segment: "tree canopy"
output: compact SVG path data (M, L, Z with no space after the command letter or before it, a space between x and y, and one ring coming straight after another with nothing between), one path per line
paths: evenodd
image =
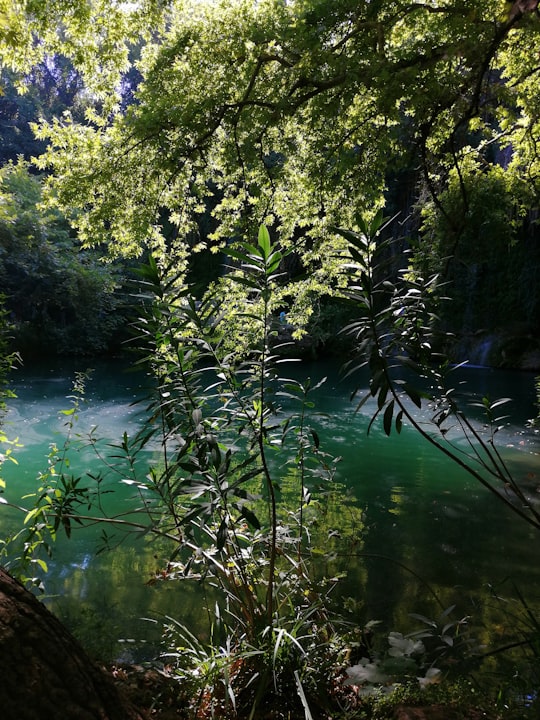
M23 74L19 86L23 93L27 87L23 77L45 59L55 54L67 56L83 75L88 86L93 94L102 100L106 97L115 97L123 73L129 67L129 44L133 37L145 34L145 25L153 21L155 9L162 4L157 0L147 0L135 3L127 3L116 0L90 0L84 3L73 0L23 0L19 2L0 0L0 67Z
M66 116L42 125L38 133L51 144L39 164L52 170L51 195L61 204L82 208L77 223L85 243L114 239L116 252L133 252L152 237L158 243L167 218L184 237L209 196L219 223L216 238L233 235L264 220L275 227L285 239L308 233L313 240L326 240L330 223L354 224L355 213L382 205L387 174L411 163L421 166L425 186L438 203L450 171L475 158L481 173L497 154L529 200L538 193L538 71L537 61L540 26L533 2L392 2L233 0L215 3L175 2L165 7L151 37L147 35L137 66L142 79L128 110L104 102L104 111L88 111L85 124ZM122 12L113 12L104 25L107 33L120 33ZM127 66L127 55L108 58L121 73ZM76 41L88 40L84 30L72 29ZM92 42L85 56L105 50Z
M327 582L313 584L303 565L304 542L311 543L309 481L333 489L335 463L320 451L318 433L305 425L311 386L278 375L284 336L313 311L313 297L335 294L349 302L356 316L346 327L355 351L349 371L369 366L370 380L356 408L374 400L369 428L379 419L385 434L399 433L406 422L534 528L540 527L540 515L493 445L502 401L481 400L487 436L467 419L446 380L447 365L432 351L439 339L432 298L437 296L431 276L445 264L457 275L461 269L447 259L454 254L476 279L482 262L511 249L524 225L538 211L539 23L537 0L427 0L150 0L135 2L52 0L11 4L0 0L0 55L4 86L9 73L15 74L18 91L29 93L31 71L67 69L76 89L77 105L42 116L33 128L46 150L33 161L46 178L47 215L40 214L41 186L21 162L0 169L0 274L14 299L23 290L15 310L40 311L40 326L55 314L65 326L91 328L97 338L116 307L114 265L98 273L92 247L114 259L149 254L135 292L143 310L135 324L142 361L157 383L144 429L112 446L122 483L136 486L142 524L106 513L97 475L85 489L74 475L63 472L83 387L81 377L67 414L69 434L62 451L51 449L49 472L42 474L25 521L32 542L23 541L23 564L62 527L69 537L73 522L124 524L175 544L162 578L210 579L220 591L234 628L227 628L227 645L258 657L246 687L259 683L249 716L276 680L278 651L285 637L312 669L312 648L333 647L324 602ZM404 259L383 217L401 173L411 175L411 196L403 207L416 213L412 260ZM229 266L201 298L191 290L189 272L197 253L223 250ZM140 482L135 456L157 440L164 453ZM286 466L298 491L298 512L284 507L280 475ZM50 283L61 302L50 306L31 296L34 278ZM299 671L286 657L285 697L302 697ZM293 399L298 410L275 421L275 397ZM275 475L269 455L283 448L285 461ZM429 408L430 424L413 416L411 407ZM281 509L291 518L294 532L282 531ZM265 507L266 525L257 517L259 499ZM250 493L254 478L263 490L263 496ZM88 442L101 455L92 429ZM79 234L75 237L65 225L66 216ZM73 261L80 242L85 252ZM502 283L513 276L510 263Z
M436 258L427 265L434 270L482 224L482 187L489 198L490 177L502 201L497 208L497 236L510 246L526 215L538 208L539 65L540 22L536 0L369 1L337 0L184 0L123 2L53 0L0 5L0 59L4 67L22 72L54 55L68 57L85 83L85 114L66 112L35 125L37 136L48 148L35 162L49 174L46 191L49 202L71 213L83 245L107 245L112 256L140 254L143 249L175 256L177 267L188 266L186 255L204 249L216 250L228 239L254 233L262 221L298 252L309 278L297 290L297 299L328 289L337 279L332 257L345 246L332 230L335 225L357 228L357 216L368 217L390 202L392 179L408 171L413 188L406 212L418 202L424 214L413 223L423 240L420 259ZM212 214L211 230L201 232L201 217Z

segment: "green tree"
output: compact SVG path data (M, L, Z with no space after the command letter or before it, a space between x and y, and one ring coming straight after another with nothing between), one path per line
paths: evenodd
M443 313L446 328L457 334L458 340L468 333L473 334L481 330L488 332L497 328L535 328L538 324L540 313L535 278L540 268L540 256L526 219L533 202L529 205L518 201L520 194L514 186L517 177L499 165L481 163L471 156L463 160L459 172L455 168L450 171L447 187L438 197L444 212L439 211L433 201L426 202L421 209L423 241L416 253L415 264L422 276L437 272L446 283L445 292L452 299L451 313ZM519 347L512 348L510 342L506 350L509 364L525 349L526 338L524 334Z
M28 162L34 156L40 155L45 150L45 143L35 138L31 125L45 118L49 120L60 116L67 108L78 119L83 120L85 105L91 104L91 98L83 92L84 86L81 75L67 58L58 55L48 58L23 75L4 69L2 73L0 101L0 165L10 161L15 162L21 157Z
M70 59L77 70L85 79L86 85L93 98L103 100L108 97L113 102L119 99L122 73L128 69L131 40L147 33L160 20L158 10L165 11L166 4L156 0L145 0L139 3L111 2L107 0L90 0L86 2L74 2L70 0L26 0L14 3L9 0L0 0L0 68L19 73L18 87L22 93L26 90L25 76L45 61L56 55L62 55Z
M47 184L50 203L78 210L74 221L83 244L106 243L112 255L137 254L146 246L158 255L177 245L190 255L202 250L217 251L226 239L253 233L262 221L275 230L286 247L293 247L301 259L305 280L296 286L292 322L301 326L313 312L313 296L334 292L340 276L332 259L344 244L328 229L334 224L355 229L356 218L384 206L388 176L415 167L416 199L431 198L434 214L456 234L463 218L447 200L449 183L460 194L466 210L471 201L468 185L471 163L480 170L499 167L515 220L537 203L538 71L536 65L540 28L535 2L459 2L445 3L332 1L230 0L216 3L171 2L156 9L142 4L136 12L145 13L153 34L138 38L143 47L136 67L141 77L131 105L105 100L105 85L101 89L102 110L90 110L83 124L67 114L37 128L38 137L50 144L37 163L52 172ZM210 211L214 219L211 233L200 234L200 216ZM93 44L87 54L97 59L103 49ZM421 243L432 253L431 237L425 232ZM109 98L117 98L118 85L108 85ZM117 64L118 72L126 72L127 57ZM120 21L114 15L110 25L118 34Z
M41 128L40 134L51 139L50 151L44 159L59 176L54 185L60 202L88 209L77 220L85 241L114 237L117 251L130 251L149 238L159 238L163 210L177 224L182 238L206 197L215 197L214 214L220 223L215 237L235 235L246 223L255 226L263 218L276 225L284 238L308 234L314 247L301 246L308 258L318 256L321 241L328 242L328 221L353 222L355 211L381 204L386 170L414 159L422 165L427 186L436 199L451 167L459 169L463 158L471 154L486 160L486 145L513 147L512 169L522 173L524 161L535 161L535 149L525 136L537 134L533 119L537 92L532 82L540 26L530 4L509 11L505 2L457 2L432 6L418 3L296 2L238 0L218 3L170 3L167 23L144 48L138 67L142 77L134 106L83 126L66 119ZM515 61L516 52L526 60L527 73Z
M13 345L26 355L39 353L39 355L80 353L93 354L106 350L114 332L124 321L121 311L120 295L116 292L122 279L116 268L101 262L96 251L81 252L67 221L58 211L41 209L41 181L29 173L25 163L15 165L9 164L0 170L0 277L5 298L5 308L9 316Z
M535 0L427 3L396 0L389 2L246 0L110 3L98 0L82 4L53 0L45 3L3 4L0 26L0 63L26 72L55 52L67 56L84 79L93 102L83 123L69 114L39 126L38 137L51 143L38 164L50 170L49 199L53 204L78 211L74 220L84 244L107 242L112 254L138 254L145 244L158 254L175 242L189 251L216 250L224 239L255 231L261 221L278 231L282 242L297 249L309 278L296 289L296 321L304 323L312 311L313 298L336 282L336 266L330 259L342 244L328 229L333 224L354 228L356 213L366 215L384 204L387 178L415 167L417 199L431 197L434 211L455 236L462 220L445 201L449 181L461 195L466 217L469 198L467 178L471 162L479 168L502 167L515 219L538 202L538 46L540 27ZM121 102L123 82L129 82L130 63L136 65L138 91L126 93L134 102ZM193 241L201 228L200 216L210 210L214 217L212 231ZM143 52L132 53L135 43Z

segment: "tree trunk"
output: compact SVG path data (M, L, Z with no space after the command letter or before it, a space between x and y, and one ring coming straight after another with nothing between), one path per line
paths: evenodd
M43 604L5 571L0 568L0 717L5 720L143 720L141 716L120 693L110 678L91 661L80 645Z

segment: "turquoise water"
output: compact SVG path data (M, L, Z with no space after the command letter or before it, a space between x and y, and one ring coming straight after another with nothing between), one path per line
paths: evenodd
M316 402L319 413L314 420L324 451L341 458L337 466L337 479L350 488L364 512L365 531L362 544L346 560L348 574L342 585L343 594L355 600L358 623L377 618L393 629L407 629L410 612L432 615L455 602L457 614L473 616L479 628L494 625L494 610L488 587L506 592L514 582L532 603L540 603L540 564L538 560L538 532L516 517L496 498L405 426L400 436L387 437L377 424L367 436L371 408L366 406L357 414L349 399L353 383L339 381L335 364L318 363L294 369L294 374L309 375L315 380L325 375L330 378L317 393ZM154 653L160 627L141 618L159 619L169 614L195 626L200 618L201 596L197 588L186 584L146 584L163 561L158 547L141 538L115 545L112 551L95 554L100 547L99 529L75 530L71 539L59 539L45 579L48 605L98 654L129 659ZM17 452L19 466L5 465L3 471L8 484L7 496L14 502L37 487L37 474L46 468L50 442L63 443L66 417L58 414L68 407L74 370L85 370L85 365L64 364L56 367L37 367L18 370L13 383L18 399L12 402L5 429L10 437L18 436L24 447ZM498 434L501 451L520 480L540 499L540 463L538 435L523 428L527 419L535 415L532 375L471 368L460 373L463 395L513 396L511 422ZM141 406L132 404L145 394L145 377L126 373L120 365L98 364L87 386L87 403L80 409L76 432L83 434L97 424L99 435L115 443L125 431L132 435L140 425ZM107 498L118 512L128 508L133 489L119 485L113 473L107 481L119 491ZM88 448L71 455L71 469L76 475L96 466ZM0 505L0 522L4 534L21 520L17 514Z

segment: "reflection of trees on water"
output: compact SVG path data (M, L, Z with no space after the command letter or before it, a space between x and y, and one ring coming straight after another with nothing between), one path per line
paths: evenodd
M410 619L410 612L435 618L446 608L456 604L455 617L471 616L471 623L480 639L491 645L494 638L486 636L487 628L501 627L501 605L493 602L490 587L511 578L532 599L540 597L540 572L532 563L531 552L535 531L510 513L497 499L467 478L450 462L426 447L422 448L405 432L399 439L372 438L376 446L371 467L366 460L357 470L357 491L366 509L366 527L363 546L363 575L358 575L358 585L350 573L347 589L362 606L361 621L380 620L385 629L407 632L418 628L418 623Z
M180 620L193 629L198 628L203 637L208 624L202 613L204 602L200 587L192 582L169 581L149 583L159 569L160 560L156 554L157 546L150 542L139 541L132 545L122 545L110 551L105 551L98 556L91 555L91 570L77 563L63 564L61 559L52 567L47 579L47 605L83 643L86 648L102 659L123 657L131 662L155 656L158 649L166 616Z

